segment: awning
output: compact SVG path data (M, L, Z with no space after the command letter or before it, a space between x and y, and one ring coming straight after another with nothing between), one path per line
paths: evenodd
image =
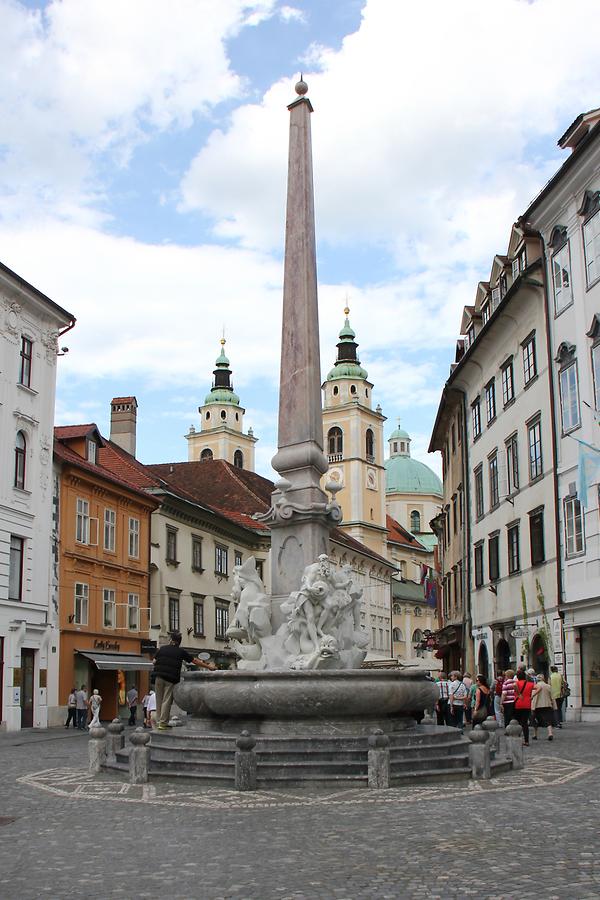
M149 671L153 670L153 661L147 657L139 654L131 654L114 652L110 653L78 650L79 655L83 656L93 662L99 670Z

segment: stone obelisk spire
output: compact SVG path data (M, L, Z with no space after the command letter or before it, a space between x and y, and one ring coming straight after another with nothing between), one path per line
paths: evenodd
M280 385L278 436L278 451L271 463L281 477L272 496L272 508L268 518L272 531L272 594L281 595L298 589L303 569L329 550L329 533L332 526L341 520L341 511L337 503L330 503L320 486L321 476L328 470L328 462L323 452L323 438L313 184L310 118L312 106L306 95L308 85L302 80L296 84L297 99L289 105L290 124Z

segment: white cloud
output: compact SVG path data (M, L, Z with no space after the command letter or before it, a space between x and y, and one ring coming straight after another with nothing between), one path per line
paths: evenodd
M287 5L283 5L278 12L280 18L285 22L297 22L306 23L306 17L304 13L301 9Z

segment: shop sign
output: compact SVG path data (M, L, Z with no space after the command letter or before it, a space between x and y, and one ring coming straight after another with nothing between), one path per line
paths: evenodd
M118 651L120 650L120 644L118 641L102 640L94 639L93 649L105 650Z
M552 639L553 641L553 650L557 653L562 651L562 620L559 618L555 618L553 621Z
M511 631L511 636L516 639L526 640L529 636L529 631L527 626L519 626Z
M157 641L151 640L141 640L140 651L143 655L145 653L149 653L153 654L157 648Z

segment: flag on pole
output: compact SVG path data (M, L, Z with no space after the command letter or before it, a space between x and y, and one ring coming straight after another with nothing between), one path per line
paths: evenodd
M600 483L600 450L592 445L578 438L572 438L579 443L578 477L577 490L579 502L589 509L588 496L588 490L591 485Z

